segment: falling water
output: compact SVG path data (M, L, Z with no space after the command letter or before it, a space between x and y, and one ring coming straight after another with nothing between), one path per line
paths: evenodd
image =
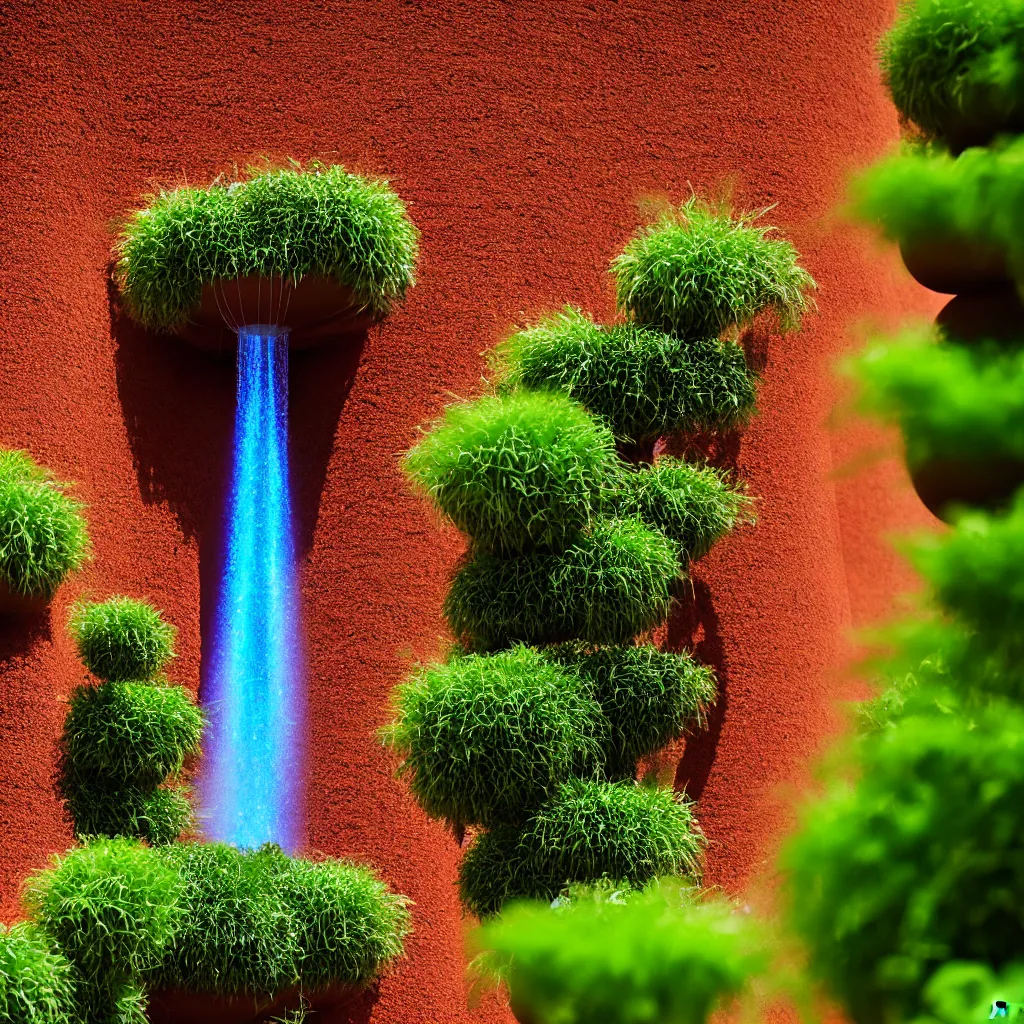
M226 523L224 566L218 595L213 650L207 684L211 722L204 795L206 830L210 836L248 849L270 840L290 851L296 847L300 769L299 728L303 704L299 690L300 659L294 549L288 477L287 399L288 381L288 333L281 328L255 324L238 330L237 389L232 479Z

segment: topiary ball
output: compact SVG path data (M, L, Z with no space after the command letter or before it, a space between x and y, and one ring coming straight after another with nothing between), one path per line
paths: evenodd
M562 670L532 648L519 645L493 655L454 656L448 663L422 668L394 692L395 721L385 732L386 741L402 756L401 774L408 775L412 792L427 813L456 823L485 825L519 821L546 798L558 783L575 773L594 772L602 760L600 739L607 726L600 708L575 672Z
M812 970L855 1021L910 1020L925 1014L925 990L934 972L949 961L979 961L998 969L1015 959L1024 942L1024 907L1018 897L1024 883L1024 715L1016 705L996 704L970 719L959 714L912 715L863 739L856 754L861 776L852 784L847 777L835 781L822 799L806 808L801 829L790 841L783 857L792 925L807 946Z
M501 397L490 396L447 408L443 418L405 458L406 472L447 517L472 537L477 549L511 555L537 547L560 549L590 522L592 510L617 467L612 433L569 398L549 393L525 391Z
M520 829L505 825L478 835L462 861L459 874L460 893L465 907L480 918L497 913L508 899L535 898L551 901L568 884L605 878L640 886L658 875L697 875L705 840L693 817L691 805L670 790L632 784L570 780Z
M705 710L715 701L716 683L713 669L696 663L690 654L663 652L650 645L606 647L595 647L576 643L545 648L543 656L579 675L588 684L608 723L604 746L605 771L610 778L633 778L639 758L658 750L702 722Z
M0 450L0 581L13 595L49 600L68 574L81 568L89 554L90 546L82 505L67 494L67 485L52 480L47 470L39 466L23 451Z
M725 471L668 457L661 457L653 467L640 466L621 475L615 505L620 515L637 517L646 525L663 533L680 546L688 563L706 555L717 541L740 524L753 522L750 499L746 495L742 483L733 483Z
M155 786L180 771L187 757L198 753L205 719L191 694L179 685L111 681L95 685L78 686L72 694L62 736L63 756L68 770L77 776L95 782L103 781L143 786Z
M691 339L714 338L727 328L742 328L763 312L775 313L783 329L795 329L811 303L806 294L815 286L812 277L797 263L798 253L788 241L769 237L774 228L755 226L756 214L731 215L726 207L713 207L695 196L677 209L668 209L631 239L610 267L615 278L619 308L638 322Z
M156 964L182 923L182 887L177 874L156 851L129 839L100 839L51 859L53 866L30 877L25 890L26 905L35 920L73 964L87 989L113 996L124 984Z
M165 621L160 611L150 603L123 596L114 596L103 602L81 604L74 609L69 625L80 656L89 671L103 680L146 680L159 672L174 655L175 627Z
M55 949L52 942L33 924L19 923L9 927L0 924L0 1020L5 1024L72 1024L75 1019L74 986L70 965L66 958Z
M670 539L634 520L598 520L593 528L560 554L539 553L508 559L482 553L470 557L456 573L442 609L453 632L474 650L495 650L519 641L537 645L581 638L595 644L619 644L658 625L668 613L674 588L680 576L679 549Z
M757 376L748 369L743 351L737 344L710 339L690 340L632 323L600 326L576 309L568 307L531 328L515 333L491 354L500 390L527 388L561 391L609 424L618 442L639 445L670 433L723 430L743 424L754 409Z
M186 790L178 786L144 787L95 781L64 772L58 778L58 790L63 800L76 836L86 840L92 836L121 837L144 840L155 846L174 842L194 825L193 810Z

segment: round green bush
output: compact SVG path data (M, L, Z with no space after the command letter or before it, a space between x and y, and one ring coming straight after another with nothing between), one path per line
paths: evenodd
M103 780L140 786L157 785L180 771L187 757L198 753L204 724L203 714L188 691L179 685L111 681L95 685L80 685L72 694L62 736L63 755L74 774L91 781Z
M994 706L970 721L957 714L912 716L861 741L857 761L862 774L855 785L844 779L834 783L824 799L807 809L801 831L790 841L784 858L791 923L807 945L813 971L857 1023L916 1019L922 1010L922 993L934 971L950 960L980 961L998 969L1018 956L1024 942L1024 907L1018 897L1024 883L1024 714L1015 706Z
M716 695L716 683L713 670L696 662L689 654L663 652L650 645L595 648L577 643L545 648L544 656L578 674L590 687L608 722L604 748L605 772L612 778L634 777L638 759L659 749L701 723L706 709L713 703Z
M453 632L474 650L494 650L518 641L534 644L559 642L578 638L598 644L619 644L658 625L668 613L675 584L680 576L679 549L672 541L635 520L598 520L591 531L560 554L537 553L510 560L482 553L471 556L456 573L442 609Z
M114 596L102 602L79 604L72 613L69 626L82 661L93 674L103 680L145 680L155 675L174 657L175 627L164 620L160 611L150 603L124 596Z
M0 581L16 594L49 600L68 574L81 568L91 551L82 504L67 495L67 485L52 480L47 470L34 463L25 452L0 449Z
M743 351L737 344L712 338L686 339L632 323L600 326L576 309L568 307L531 328L517 332L496 349L491 356L499 389L533 388L561 391L607 422L619 441L634 445L672 433L723 430L743 424L754 410L757 377L747 366Z
M172 330L184 324L200 301L204 283L253 274L278 275L298 279L306 275L326 276L351 289L362 304L383 315L413 283L419 235L407 216L405 206L384 180L373 180L350 173L338 165L311 164L304 169L281 169L252 173L243 181L216 183L205 189L186 187L162 192L129 218L117 245L116 277L129 314L146 327Z
M639 466L634 470L622 474L615 504L620 515L637 517L646 525L663 533L680 546L688 563L706 555L717 541L740 524L753 522L750 499L746 496L742 482L734 482L726 471L669 457L661 457L653 467Z
M783 329L795 329L811 304L806 293L815 286L812 277L797 263L798 253L788 241L769 237L774 228L756 226L757 214L732 215L725 207L714 207L695 196L677 209L668 209L631 239L612 265L620 308L641 323L693 339L714 338L727 328L742 328L763 312L775 313Z
M20 923L9 927L0 924L0 1021L4 1024L74 1024L74 985L69 961L54 948L53 943L35 925Z
M526 391L500 397L491 396L447 408L443 418L406 457L407 474L456 525L471 536L477 548L509 555L537 547L558 549L565 546L590 521L592 509L617 467L612 433L566 396Z
M900 114L930 136L975 144L986 143L994 132L1024 128L1024 3L1017 0L917 0L901 4L899 17L882 42L881 55L885 83Z
M455 656L447 663L421 669L394 691L395 721L385 732L386 741L402 756L401 773L409 776L411 791L428 814L462 824L490 825L519 821L547 797L557 784L577 772L594 772L600 763L600 741L606 725L601 710L575 672L561 670L535 650L519 645L498 654Z
M498 912L508 899L538 898L550 901L568 884L604 878L640 886L659 875L697 875L705 840L695 823L690 804L671 791L624 782L568 781L523 827L501 826L478 835L463 859L459 874L460 893L465 907L481 918Z
M140 787L125 783L107 783L77 776L62 763L57 785L76 835L81 838L100 836L142 839L153 845L170 844L193 827L193 810L186 790L178 786Z
M182 923L182 887L177 874L157 851L125 838L100 839L51 859L53 866L29 878L25 892L26 905L33 917L75 967L86 989L115 998L121 986L156 964Z

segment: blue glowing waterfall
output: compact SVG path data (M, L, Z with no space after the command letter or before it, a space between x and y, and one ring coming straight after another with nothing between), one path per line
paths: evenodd
M207 690L211 722L204 792L204 814L208 836L248 848L270 841L292 851L298 842L300 782L301 667L296 572L288 472L287 403L288 381L288 333L282 328L254 324L238 331L237 392L232 479L226 522L225 551Z

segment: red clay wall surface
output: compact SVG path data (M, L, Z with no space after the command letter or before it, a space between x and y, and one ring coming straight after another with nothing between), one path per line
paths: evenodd
M695 571L695 606L679 611L667 632L717 664L725 693L707 736L691 741L676 774L698 800L710 845L709 880L737 892L767 867L811 758L835 729L849 627L884 614L908 577L880 534L930 521L892 458L854 479L835 472L880 440L864 428L827 429L836 391L830 368L859 325L935 311L936 298L910 284L892 257L831 215L848 173L892 145L898 127L873 70L873 43L893 15L891 0L613 0L509 3L401 2L65 3L2 3L3 18L0 444L28 448L61 476L79 481L96 547L93 565L63 588L48 617L0 623L0 896L7 917L16 915L20 879L71 840L50 787L63 699L81 675L63 625L72 599L121 592L152 597L181 629L175 678L197 687L233 408L233 368L127 325L113 311L108 271L112 221L157 184L200 181L258 154L326 157L390 177L423 232L420 282L408 302L355 353L329 349L293 357L291 424L309 666L308 847L330 854L366 858L416 904L410 953L354 1018L387 1024L510 1019L494 1001L467 1009L454 838L411 803L374 738L391 688L414 657L430 657L442 642L441 599L460 544L403 485L396 458L451 395L474 395L483 367L479 354L513 326L570 300L603 318L614 312L606 265L638 222L637 199L733 186L739 204L773 210L820 284L819 310L802 333L767 341L760 412L734 456L759 501L759 524L726 540Z

